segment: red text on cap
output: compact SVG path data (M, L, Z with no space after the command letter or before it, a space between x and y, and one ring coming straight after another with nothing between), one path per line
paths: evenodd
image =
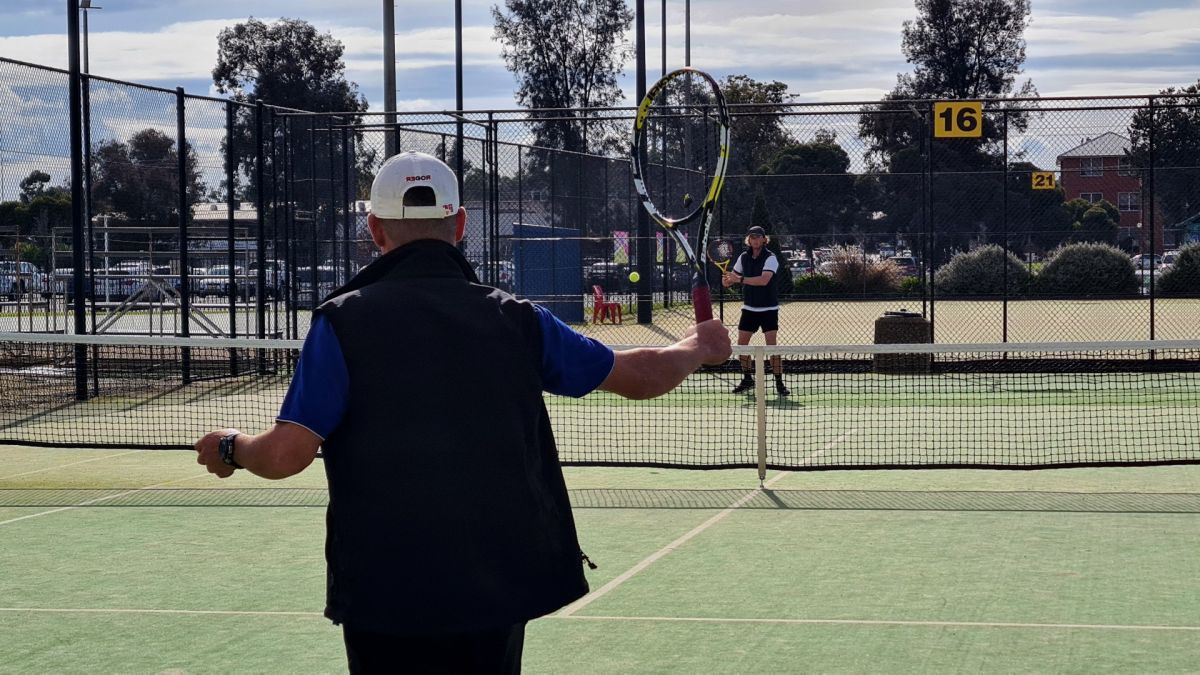
M406 176L406 182L427 181L431 180L431 175L419 175L417 176Z

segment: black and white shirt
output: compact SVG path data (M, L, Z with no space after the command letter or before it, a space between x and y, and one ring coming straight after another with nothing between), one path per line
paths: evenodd
M779 266L778 258L769 249L763 248L758 258L754 258L751 249L740 254L732 269L745 278L752 278L760 276L765 272L772 272L772 276L768 284L764 286L751 286L743 284L743 311L770 311L779 309L777 286Z

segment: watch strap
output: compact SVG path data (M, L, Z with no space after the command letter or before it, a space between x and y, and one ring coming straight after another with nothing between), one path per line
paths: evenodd
M218 449L221 460L226 464L236 469L244 468L234 460L234 455L235 439L239 434L235 432L225 435L220 439Z

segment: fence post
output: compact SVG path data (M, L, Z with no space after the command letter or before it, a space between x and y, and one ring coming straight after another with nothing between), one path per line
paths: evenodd
M1156 297L1155 270L1153 266L1154 255L1156 254L1156 210L1155 206L1156 198L1156 135L1155 131L1157 122L1156 118L1155 97L1150 95L1149 102L1150 124L1148 138L1150 166L1149 175L1149 204L1148 208L1149 220L1145 225L1149 227L1150 235L1150 253L1151 259L1149 294L1150 305L1149 328L1149 340L1156 340Z
M1002 265L1003 269L1002 332L1002 342L1008 342L1009 297L1009 271L1008 266L1009 244L1009 200L1008 196L1010 175L1009 152L1009 112L1006 107L1003 111L1003 173L1002 196L1003 200L1002 211L1002 226L1003 248Z
M235 272L236 260L235 211L238 205L235 187L234 106L233 102L226 102L226 148L225 177L227 188L227 230L226 235L227 259L228 307L230 320L229 335L232 339L237 337L237 299L239 295L238 282ZM233 373L237 374L236 358L231 350Z
M69 52L69 100L71 161L72 255L73 264L72 279L74 294L73 312L75 334L80 335L87 332L84 301L84 193L83 160L82 80L80 72L80 53L79 14L76 0L66 0L67 13ZM87 349L82 345L76 345L74 351L75 398L79 400L87 399Z
M265 190L265 138L263 130L264 107L262 100L256 100L254 114L256 157L255 175L256 179L256 253L257 267L255 284L258 290L256 294L255 307L257 328L255 333L259 339L265 339L265 299L267 295L265 253L266 246L265 227L265 213L266 207ZM272 261L275 274L275 285L279 285L281 281L281 272L276 261Z
M183 87L176 87L177 122L177 138L176 142L177 158L179 246L181 294L180 299L180 334L184 337L190 337L190 283L188 245L188 230L190 211L188 192L186 121L186 96ZM191 383L191 357L190 348L184 347L181 351L181 371L183 384Z
M342 228L342 237L343 241L342 252L345 281L349 281L351 274L351 249L352 219L357 217L355 210L354 192L351 188L351 165L355 156L352 148L353 138L349 132L348 123L343 125L342 132L343 167L343 191L344 213Z
M925 156L925 192L924 197L927 232L926 253L925 261L921 268L922 284L926 289L926 296L928 300L928 313L931 341L936 343L936 325L935 321L936 299L933 281L935 265L935 222L933 192L934 171L933 166L933 131L932 126L935 122L933 111L933 101L928 103L928 111L923 117L922 126L926 151Z

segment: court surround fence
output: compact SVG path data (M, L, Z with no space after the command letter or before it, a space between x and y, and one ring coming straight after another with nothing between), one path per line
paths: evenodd
M71 269L66 72L0 58L0 263L14 265L12 274L0 270L0 327L19 330L70 331L70 288L78 275L84 278L88 332L302 338L309 310L375 256L364 226L370 179L390 151L419 150L441 156L460 173L470 219L462 250L484 281L552 307L561 317L611 342L658 342L681 333L689 323L688 273L667 237L639 226L627 157L632 108L333 115L243 104L92 76L84 76L86 265ZM935 343L1188 339L1200 336L1200 288L1164 295L1160 255L1200 237L1200 168L1189 144L1200 132L1200 100L1177 96L983 101L978 139L938 138L937 101L897 101L834 104L734 105L733 162L714 225L714 236L739 240L760 203L777 250L786 261L781 343L861 344L871 342L874 318L902 306L931 320ZM1021 281L1046 275L1056 247L1075 241L1100 241L1147 261L1119 284L1084 283L1051 289ZM1005 278L951 291L937 276L955 256L991 243L1017 262L996 267ZM900 274L880 284L837 263L837 256L859 257L864 268L897 258ZM594 288L623 307L620 327L593 325ZM734 325L741 299L723 289L715 293L719 316ZM21 185L35 170L50 175L46 182ZM19 261L36 264L37 274L20 272Z

